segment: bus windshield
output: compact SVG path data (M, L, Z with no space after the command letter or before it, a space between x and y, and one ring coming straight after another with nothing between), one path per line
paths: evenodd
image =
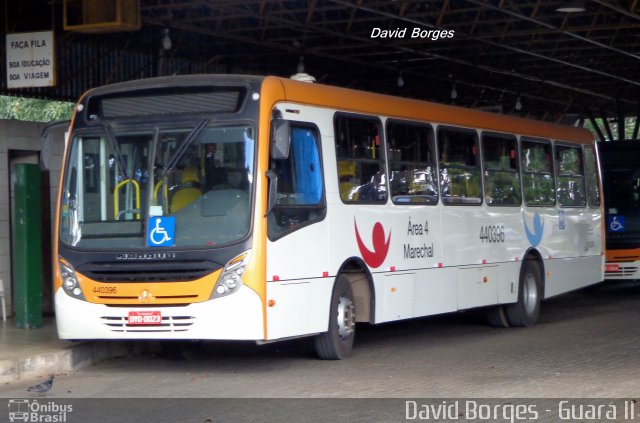
M83 131L72 136L63 186L60 219L60 239L66 245L80 249L147 248L148 217L173 217L175 222L175 236L167 246L183 249L194 248L209 248L238 241L248 234L250 227L255 141L255 129L249 125L213 126L205 120L188 125L115 129L106 124L97 131Z

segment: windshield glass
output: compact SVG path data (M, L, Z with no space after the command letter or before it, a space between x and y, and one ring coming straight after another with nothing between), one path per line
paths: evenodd
M97 249L157 247L202 248L235 242L247 235L250 225L255 133L252 127L244 125L232 126L209 126L205 120L191 126L137 130L113 130L107 125L100 132L75 135L72 139L65 172L60 219L60 238L63 243L73 247Z

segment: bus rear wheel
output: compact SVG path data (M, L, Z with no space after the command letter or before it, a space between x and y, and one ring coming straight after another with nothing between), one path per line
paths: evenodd
M507 320L511 326L522 327L526 327L533 326L537 321L539 316L542 291L542 280L540 267L536 262L527 260L523 262L520 276L518 298L516 303L506 305L505 309Z
M490 306L492 307L487 308L486 313L487 322L490 326L498 328L506 328L510 327L510 325L503 305Z
M356 326L355 323L356 316L354 298L351 286L348 280L345 276L339 276L334 287L331 300L328 331L317 335L315 339L315 347L317 355L322 359L329 360L338 360L348 358L352 352Z

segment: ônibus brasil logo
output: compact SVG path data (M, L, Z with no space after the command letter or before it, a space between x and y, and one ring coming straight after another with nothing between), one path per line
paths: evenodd
M357 243L362 257L368 266L375 268L379 267L385 260L389 249L391 232L390 230L385 242L385 232L381 222L376 222L372 231L372 237L373 251L369 250L363 241L360 235L356 221L354 220L354 224Z
M53 423L64 423L68 421L68 417L73 411L73 405L69 404L61 404L58 402L50 400L10 399L8 402L8 415L10 423L19 422L33 423L35 422L42 423L46 422Z

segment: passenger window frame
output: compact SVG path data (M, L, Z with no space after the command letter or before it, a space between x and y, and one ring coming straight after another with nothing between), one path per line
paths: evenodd
M602 204L602 188L600 184L601 178L601 174L596 145L583 145L583 152L585 184L586 193L587 201L587 206L590 208L594 208L599 209ZM586 154L587 150L590 150L592 155L595 173L595 181L594 179L598 200L596 204L592 204L591 197L589 193L589 189L592 184L588 181L587 168L587 161Z
M436 135L434 127L431 123L419 121L411 121L402 119L390 118L385 121L385 134L389 181L388 185L389 189L389 196L394 205L427 206L437 205L440 201L440 189L439 189L437 144ZM393 179L393 168L395 163L406 164L427 164L427 169L431 167L431 178L434 185L435 198L431 201L410 201L411 198L423 198L428 196L428 194L402 194L394 195L392 179ZM405 126L423 129L427 131L427 155L431 157L431 162L427 162L396 159L392 150L391 144L390 125ZM397 201L398 197L410 199L408 201Z
M340 112L336 112L333 117L334 143L337 172L336 173L338 186L339 196L343 204L350 205L366 204L373 205L383 205L388 203L390 197L389 192L388 175L384 126L380 117L376 115L369 115L356 113ZM341 154L341 134L338 119L350 119L364 121L368 121L374 124L377 130L378 141L372 145L371 150L373 158L369 158L354 154L348 155ZM351 200L345 199L344 192L349 184L351 188L352 195L361 195L355 189L359 190L363 187L371 183L370 187L375 187L375 195L379 195L379 192L383 192L384 200L369 200L371 199L361 200L358 198ZM378 165L378 170L371 177L369 182L363 182L362 171L358 177L358 170L363 164L368 165ZM350 181L345 181L347 174L340 174L345 170L341 170L341 162L353 162L353 173ZM384 179L379 183L374 184L373 179L379 176ZM346 144L348 151L353 152L356 146ZM366 149L365 145L360 142L358 149ZM380 154L375 158L376 151ZM357 181L359 177L361 180Z
M519 142L519 155L522 193L524 205L528 207L555 207L557 204L557 197L556 193L557 183L555 173L555 165L554 144L550 139L525 136L521 136ZM527 197L527 193L525 185L525 175L550 175L553 183L552 192L553 203L531 204ZM549 146L550 154L550 168L548 173L537 171L532 171L526 170L523 164L524 154L525 154L524 143L531 143L545 145Z
M569 142L562 140L556 140L553 147L554 165L554 170L556 182L555 193L556 191L556 204L562 208L584 208L588 207L587 191L586 186L586 178L584 168L584 152L581 144ZM575 178L577 177L581 178L582 182L582 195L585 201L581 204L563 204L560 195L560 178ZM559 149L562 148L576 150L580 156L578 166L581 173L577 174L571 173L564 173L560 171L561 163L558 158Z
M480 140L477 129L447 125L438 125L436 132L436 145L438 169L438 173L440 200L445 206L481 206L484 202L484 195L482 175ZM476 151L473 153L475 164L474 166L463 164L455 164L455 162L447 162L452 164L444 165L442 158L444 151L441 145L441 135L444 130L453 133L466 133L473 136L474 144L472 148ZM443 186L443 170L447 169L473 170L477 171L479 196L460 196L457 201L451 201L452 195L445 196ZM464 199L476 200L478 201L467 201ZM466 190L470 189L467 185Z
M519 141L517 136L513 134L488 131L482 131L480 138L482 170L482 180L484 201L487 206L494 207L521 207L523 203L522 175L521 170ZM488 172L510 173L516 175L516 182L519 199L518 203L502 203L490 202L487 194L488 184ZM515 157L508 157L515 165L515 170L511 167L507 168L503 167L491 167L487 166L487 160L485 146L487 137L497 138L512 141L515 153Z
M322 192L319 204L281 204L275 203L267 215L267 236L269 240L273 242L299 230L325 220L327 213L326 184L325 169L325 163L322 152L322 137L320 129L315 123L303 121L297 121L289 120L290 124L290 137L294 129L303 129L313 130L315 137L315 143L317 150L320 167L320 175L322 183ZM292 224L289 228L279 231L273 230L277 212L285 209L289 209L298 211L303 210L319 210L318 215L308 219L298 224ZM280 161L291 160L295 148L292 142L289 151L289 158L280 160L270 158L269 167L272 172L275 160ZM280 192L276 192L276 195Z

